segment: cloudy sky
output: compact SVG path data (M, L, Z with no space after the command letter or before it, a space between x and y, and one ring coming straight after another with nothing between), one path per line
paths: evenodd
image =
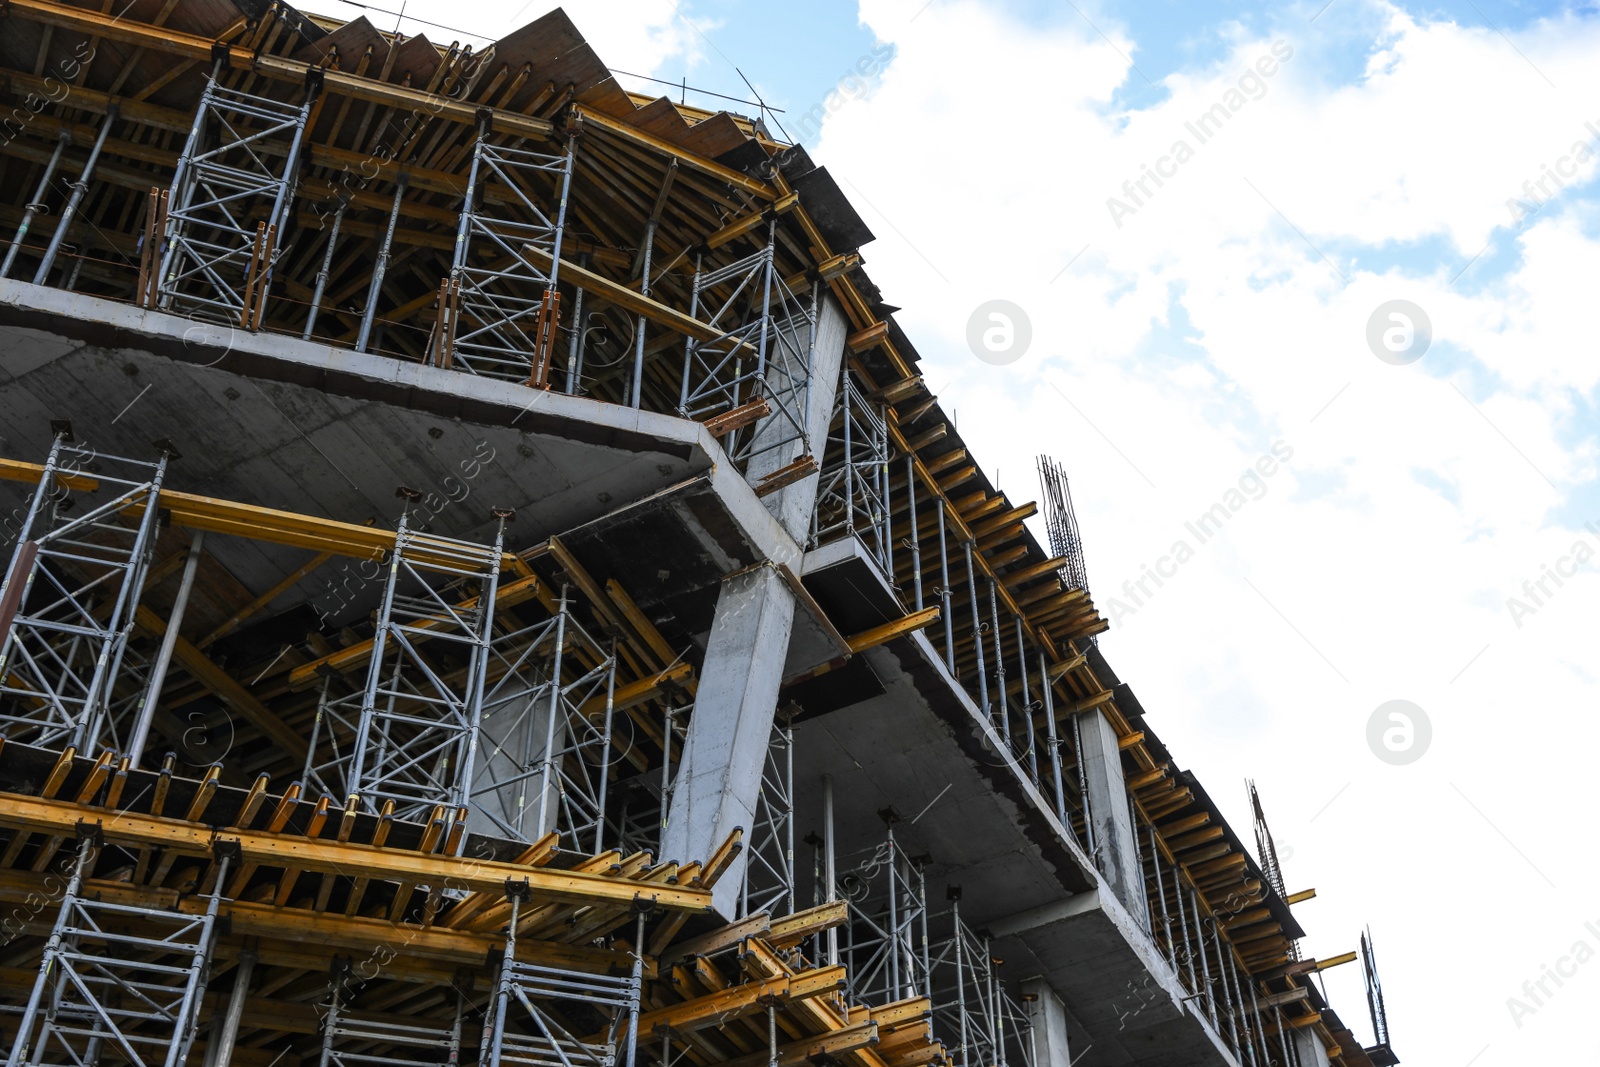
M1035 497L1034 456L1048 452L1068 467L1094 594L1115 625L1101 645L1165 739L1249 833L1243 779L1259 783L1293 889L1316 887L1317 899L1298 906L1314 956L1338 955L1372 925L1399 1053L1414 1065L1600 1064L1600 902L1592 781L1600 737L1595 690L1600 521L1594 280L1600 273L1600 20L1591 4L1447 0L1426 7L1358 0L1328 2L836 0L781 6L749 0L579 0L566 8L613 67L744 98L756 91L839 179L879 238L864 255L924 357L926 374L992 476L1017 499ZM461 5L410 2L407 14L490 37L545 11L545 1ZM999 299L1032 336L1025 351L974 353L967 335ZM1326 977L1345 1019L1367 1033L1359 971L1343 966ZM354 7L327 0L314 9L353 17ZM1190 529L1209 511L1220 534Z

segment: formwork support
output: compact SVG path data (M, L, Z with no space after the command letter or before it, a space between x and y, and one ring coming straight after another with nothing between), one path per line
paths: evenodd
M697 258L688 313L719 332L714 339L687 338L677 411L685 418L703 421L726 415L738 424L721 435L723 448L733 462L746 470L761 455L785 451L784 446L801 442L801 454L812 453L812 421L809 408L821 283L814 283L808 301L796 295L776 271L777 219L768 224L765 243L755 251L726 265L707 269L703 255ZM763 475L782 468L786 464L775 464ZM754 417L743 419L737 414L747 411Z
M859 868L860 876L847 876L846 894L851 901L846 943L841 947L853 999L870 1004L886 1004L910 997L931 995L928 947L926 890L921 868L910 860L900 848L893 830L894 814L889 813L885 839Z
M740 917L763 912L775 917L796 911L794 832L794 728L781 723L775 723L766 753L758 801L753 822L740 911Z
M438 805L451 814L467 806L474 777L504 531L504 514L492 547L416 531L402 515L381 598L365 686L352 694L322 701L307 756L305 778L332 796L345 797L376 814L392 801L394 818L427 823ZM464 602L442 590L446 584L474 586L477 596ZM449 652L465 666L449 671L441 662Z
M158 261L155 302L161 307L252 330L259 328L268 297L279 241L287 229L307 120L320 86L320 68L313 68L305 101L297 106L221 85L213 74L203 91L170 188ZM266 148L287 142L287 151Z
M68 234L72 222L93 178L98 161L105 143L119 116L118 106L113 102L109 106L87 160L78 178L71 186L72 192L63 208L50 242L35 273L33 284L42 286L46 283L55 260Z
M517 958L517 939L526 892L525 885L507 883L511 907L504 952L493 998L485 1022L479 1058L480 1067L507 1067L512 1064L545 1067L632 1067L635 1060L638 1016L642 982L644 912L637 917L633 966L628 976L600 975L522 961ZM608 1020L600 1036L579 1037L566 1029L564 1006L577 1003L599 1012Z
M70 130L62 129L59 134L56 145L40 176L40 180L32 198L26 206L18 227L3 261L0 265L0 278L8 277L11 269L24 243L34 218L41 212L47 211L48 207L44 198L49 192L54 175L66 148L72 141Z
M521 628L504 627L490 639L490 673L494 678L483 694L480 754L470 791L469 820L486 833L531 842L555 829L572 847L600 852L604 845L608 775L612 762L616 657L615 643L601 644L574 617L564 588L553 618Z
M186 1062L198 1025L220 901L231 861L227 851L219 851L216 877L203 914L101 901L85 892L84 882L92 871L99 850L93 836L80 839L75 866L43 954L40 968L6 1067L31 1067L50 1063L93 1064L111 1058L134 1067L181 1067Z
M1009 1055L1018 1054L1029 1067L1049 1067L1037 1062L1032 1035L1027 1032L1032 1022L1030 1015L1008 992L998 973L1000 961L993 956L988 937L972 929L961 916L961 886L947 887L950 909L938 919L948 918L950 935L932 947L929 992L933 1010L935 1035L949 1046L954 1042L953 1067L1006 1067ZM1064 1045L1064 1026L1060 1038Z
M571 176L578 144L577 132L570 133L565 152L556 154L493 145L487 128L480 128L470 167L450 275L445 284L440 326L435 332L431 363L548 389L560 308L558 285L561 247ZM536 264L526 253L530 247L550 257L548 270ZM485 195L492 186L497 196Z
M23 524L0 598L0 736L42 746L74 746L80 751L95 751L107 744L120 748L127 725L112 714L113 696L156 537L161 486L166 472L167 456L153 463L100 454L68 443L63 434L54 443ZM76 475L93 463L102 501L76 506L71 494Z
M402 1050L420 1054L418 1062L452 1065L458 1063L461 1045L464 999L458 992L453 1023L448 1029L369 1018L348 1011L340 996L349 968L344 967L335 972L332 995L322 1022L322 1041L319 1067L367 1067L371 1065L390 1065L411 1059L396 1054Z
M812 548L840 537L856 537L887 574L893 575L889 498L890 444L881 406L872 404L846 369L843 376L820 476L809 544Z

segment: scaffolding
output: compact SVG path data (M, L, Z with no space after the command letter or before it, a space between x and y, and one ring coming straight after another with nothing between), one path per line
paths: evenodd
M578 137L570 136L565 153L556 154L493 145L482 128L474 147L450 273L440 286L439 313L431 345L432 361L437 365L548 389L560 308L558 282L560 250Z
M811 367L820 297L820 282L813 284L808 302L798 297L776 270L777 219L768 224L765 243L752 253L720 267L706 269L703 255L697 257L688 315L707 324L716 336L706 339L690 336L686 341L678 408L680 416L713 425L730 460L751 474L750 464L797 442L805 444ZM766 466L782 468L792 456Z
M71 444L63 433L54 443L20 531L0 599L0 737L41 746L73 746L82 752L127 741L129 710L145 701L115 693L155 540L166 455L153 463L106 455ZM87 500L71 495L81 488Z
M841 878L843 893L850 902L850 917L839 953L847 968L850 998L876 1006L918 996L931 996L926 894L923 864L906 856L897 843L893 828L894 814L880 811L888 823L885 840L854 870ZM874 880L881 884L881 892L875 892Z
M320 1067L364 1067L410 1061L414 1058L396 1054L403 1052L417 1053L416 1062L458 1064L461 1045L464 999L458 992L453 1025L447 1028L395 1022L346 1012L339 990L348 969L336 972L330 1001L323 1017Z
M615 643L603 646L575 619L564 588L554 617L531 626L502 628L490 641L490 673L496 677L483 696L481 758L469 795L472 817L484 820L485 831L531 843L554 829L577 848L603 849L608 781L612 762L616 661Z
M306 101L296 106L220 84L216 71L206 83L168 193L151 189L137 302L251 330L261 327L279 247L290 217L307 120L320 89L322 70L314 65L308 73Z
M775 917L796 911L794 828L794 729L782 723L775 723L766 749L759 795L757 799L741 901L740 917L761 913Z
M988 936L970 928L960 914L961 887L949 886L946 893L951 907L942 917L949 917L950 935L930 949L930 995L934 1020L934 1031L952 1051L952 1067L1005 1067L1012 1060L1031 1067L1032 1042L1027 1037L1032 1024L1023 1005L1010 995L999 975L1000 960L993 955Z
M893 575L889 469L891 450L882 404L873 404L848 369L844 371L819 478L810 547L815 547L841 537L857 537L886 574Z
M326 793L406 821L429 823L438 806L451 814L467 807L477 753L505 519L503 515L492 547L416 531L402 515L377 615L365 684L358 692L330 698L331 679L326 679L306 758L305 779ZM442 574L445 588L474 587L474 595L459 604L434 584Z
M637 913L632 969L627 976L602 975L524 961L517 958L517 939L527 887L507 884L511 907L504 952L488 1017L485 1021L478 1062L483 1067L515 1066L544 1067L632 1067L635 1058L642 979L644 912ZM597 1035L578 1037L569 1028L577 1011L597 1012L604 1022Z
M220 847L214 879L201 912L110 902L86 891L84 883L98 858L99 846L92 835L80 838L75 865L55 922L44 949L41 965L7 1062L7 1067L32 1067L48 1063L95 1064L112 1058L135 1067L183 1067L197 1031L219 907L231 857Z

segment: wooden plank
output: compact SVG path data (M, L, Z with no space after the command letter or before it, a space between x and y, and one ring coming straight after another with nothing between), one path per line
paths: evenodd
M436 855L243 830L215 832L211 828L178 820L121 812L108 821L103 810L75 804L7 793L0 807L0 826L45 833L74 834L80 821L99 826L108 842L141 847L169 848L192 855L210 855L215 840L238 841L244 862L352 877L364 873L375 879L502 893L507 882L527 882L534 899L593 905L647 903L672 911L706 913L711 911L710 889L683 886L643 885L617 878L520 866L507 862Z
M184 59L210 62L214 42L207 38L166 28L158 28L134 21L46 0L8 0L8 14L46 25L73 30ZM488 111L496 131L540 140L548 140L555 134L554 126L547 121L513 112L456 102L446 96L324 68L324 91L407 110L422 112L443 120L475 127L479 110ZM252 52L248 47L224 46L230 65L284 82L304 84L312 63Z
M892 621L851 636L846 639L852 653L858 653L886 643L905 634L924 628L939 618L941 610L940 606L931 606Z

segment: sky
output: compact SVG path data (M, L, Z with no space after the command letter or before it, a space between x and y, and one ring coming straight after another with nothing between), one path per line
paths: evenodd
M974 454L1015 500L1036 499L1035 456L1065 463L1085 544L1092 594L1113 625L1100 646L1164 739L1248 836L1245 778L1258 783L1292 891L1315 887L1317 898L1297 906L1314 957L1348 952L1371 926L1398 1053L1411 1065L1600 1064L1600 901L1593 812L1600 549L1600 367L1591 315L1600 260L1600 21L1594 5L1470 0L1419 5L1379 2L832 0L784 6L735 0L576 0L566 10L614 68L764 104L836 176L878 238L863 254ZM410 2L402 29L451 39L417 18L492 37L548 10L544 2L456 4ZM1332 969L1325 982L1346 1022L1368 1035L1359 970ZM326 0L314 9L351 18L354 6ZM395 6L371 18L391 29Z

